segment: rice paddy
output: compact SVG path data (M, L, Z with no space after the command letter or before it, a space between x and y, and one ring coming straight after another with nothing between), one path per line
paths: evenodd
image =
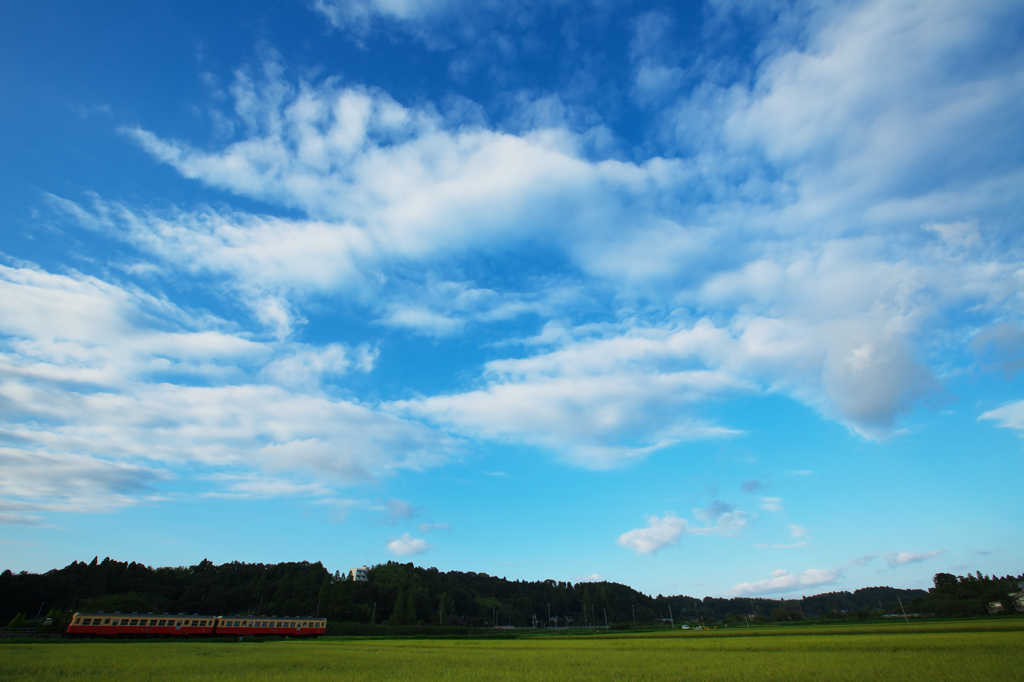
M408 639L326 638L313 641L224 642L210 641L153 641L12 643L0 645L0 680L90 680L221 680L318 682L322 680L559 680L898 680L1024 680L1024 621L1004 624L985 623L823 628L819 631L804 628L661 633L657 635L612 633L584 636L537 636L503 640L471 639L452 640Z

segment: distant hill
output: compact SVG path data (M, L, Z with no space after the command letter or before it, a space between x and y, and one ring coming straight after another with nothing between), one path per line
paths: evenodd
M953 616L983 613L990 597L1006 594L1015 578L936 576L937 586L930 591L875 587L789 599L692 597L683 595L651 597L622 584L608 582L512 581L482 573L439 570L392 562L371 567L368 582L353 582L317 563L246 564L235 562L217 566L206 560L195 566L158 568L98 558L89 563L76 563L41 574L3 572L0 576L0 622L5 623L21 612L30 618L53 609L133 612L323 616L332 621L402 625L454 623L482 626L511 624L520 627L548 622L560 625L617 624L621 627L658 622L671 616L678 622L695 619L741 622L743 618L767 619L842 618L868 617L873 612L898 613L900 599L908 612L925 610Z

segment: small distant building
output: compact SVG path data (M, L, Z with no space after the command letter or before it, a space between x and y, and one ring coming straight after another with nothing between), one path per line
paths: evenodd
M1024 590L1009 594L1008 595L1012 601L1012 605L1017 612L1024 612ZM1024 582L1018 582L1018 588L1024 588Z
M364 582L368 581L368 575L369 567L365 565L357 568L351 568L349 572L350 580L358 582Z

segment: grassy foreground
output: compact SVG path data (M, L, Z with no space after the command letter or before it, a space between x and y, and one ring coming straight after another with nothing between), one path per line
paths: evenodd
M899 630L880 632L878 627L817 633L776 631L780 636L702 633L662 636L614 635L503 640L402 640L332 639L254 643L136 641L10 644L0 646L0 680L90 680L240 680L316 682L330 680L716 680L972 680L1024 680L1024 629L963 628L957 632Z

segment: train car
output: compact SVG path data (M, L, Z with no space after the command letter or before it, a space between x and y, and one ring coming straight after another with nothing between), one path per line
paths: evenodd
M244 636L249 635L269 635L299 637L313 637L325 634L326 628L326 619L281 617L225 616L217 616L216 634Z
M190 616L165 614L75 613L67 630L68 635L116 636L123 635L155 635L188 636L210 635L214 633L216 624L216 617L194 615Z

